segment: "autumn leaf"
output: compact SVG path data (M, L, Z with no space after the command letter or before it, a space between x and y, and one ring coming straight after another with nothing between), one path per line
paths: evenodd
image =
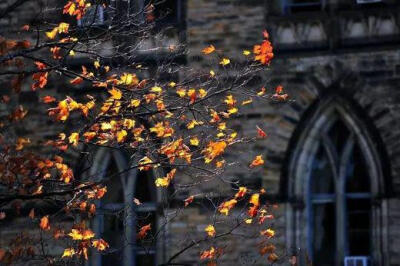
M40 223L39 225L42 230L46 231L50 230L49 216L47 215L48 216L44 216L40 219Z
M230 59L226 58L223 58L220 62L219 64L223 65L224 66L225 66L229 64L230 64Z
M117 138L117 142L119 143L124 141L126 136L127 136L127 131L123 129L123 130L116 131L118 132L116 134Z
M251 99L243 101L242 101L241 105L243 106L249 104L253 102L253 100Z
M216 142L210 141L206 148L201 152L205 154L205 163L210 163L213 159L222 154L227 146L227 143L224 141L218 141Z
M213 237L216 235L216 231L214 226L213 225L209 225L205 228L205 232L206 232L208 236Z
M268 65L271 61L274 56L273 52L273 48L271 42L267 39L269 38L269 34L264 30L263 34L264 40L261 45L255 45L253 48L253 52L255 55L254 60L259 62L264 65Z
M74 248L68 248L66 249L65 249L62 255L62 258L67 257L71 257L77 253L75 252Z
M197 126L200 125L204 124L203 123L202 121L198 121L194 119L190 121L187 125L187 129L192 129Z
M267 136L267 134L258 126L256 126L257 130L258 137L262 138L266 138Z
M140 159L138 163L139 167L138 167L140 171L146 171L152 168L152 164L154 162L148 157L147 156L143 157L141 160Z
M256 156L254 160L251 163L249 167L252 168L256 167L257 166L263 165L264 164L264 160L263 160L261 155L257 155L259 156Z
M276 262L278 259L278 255L276 253L273 253L269 254L269 255L267 259L271 262Z
M113 87L110 91L109 89L108 91L111 95L111 98L116 100L120 100L122 97L122 92L118 89Z
M161 93L162 92L162 88L158 86L155 86L151 88L150 91L156 93Z
M31 143L30 139L26 138L23 138L19 137L16 142L16 145L15 150L18 151L24 149L24 148L27 144Z
M271 238L275 236L275 231L269 228L260 232L260 235L265 236L269 238Z
M147 235L148 231L152 230L151 229L151 224L146 224L148 225L142 226L139 230L139 231L137 235L137 239L144 239Z
M169 173L167 173L166 177L161 178L157 178L155 181L155 185L158 187L168 187L170 183L174 177L176 172L176 169L172 169Z
M241 198L244 197L247 191L247 188L245 187L239 187L239 191L235 194L235 199Z
M259 253L261 254L259 255L264 255L269 253L273 253L276 249L276 247L272 244L268 244L266 245L261 247Z
M247 56L251 54L252 53L248 50L244 50L243 53L243 55Z
M79 133L75 132L74 132L69 136L68 140L69 138L69 143L73 145L73 146L77 146L78 145L79 137Z
M56 98L55 98L51 96L45 96L42 98L42 102L46 104L51 103L56 101Z
M219 205L218 210L221 214L223 214L228 215L230 210L236 205L237 201L236 199L232 199L228 201L226 201L224 202Z
M70 83L74 85L78 85L82 83L83 82L83 78L81 77L77 77L75 78L71 80L70 79Z
M108 248L109 248L109 244L104 240L103 239L99 239L97 240L93 240L92 242L92 246L96 248L99 251L103 251Z
M213 53L215 51L215 47L212 45L211 45L207 47L202 50L202 53L206 55Z
M199 139L197 137L194 137L190 138L190 145L194 146L198 146L199 144Z
M94 232L89 229L81 230L75 229L71 229L71 232L67 235L69 236L74 240L87 240L93 238L95 236Z
M186 207L193 202L194 198L194 196L190 196L184 200L184 207Z
M217 253L215 248L213 247L212 247L208 250L203 251L200 255L200 259L212 259L216 257L216 253Z

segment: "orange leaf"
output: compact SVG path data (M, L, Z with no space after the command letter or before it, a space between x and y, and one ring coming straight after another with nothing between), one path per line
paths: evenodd
M43 216L40 221L40 224L39 225L42 230L46 231L50 230L49 218L48 217L50 216L46 215L48 216Z
M71 84L76 85L81 84L83 82L83 78L81 77L77 77L70 81Z
M201 253L200 258L201 259L212 259L216 257L216 249L213 247L211 247L210 250L206 250Z
M43 103L47 104L50 103L57 101L55 100L57 99L51 96L44 96L42 99Z
M213 53L215 51L215 47L212 45L211 45L207 47L202 50L203 54L207 55Z
M150 232L151 228L151 224L147 224L147 225L141 227L137 235L137 239L144 239L146 236L149 230Z
M263 160L261 155L258 155L252 162L250 165L250 169L251 168L262 165L264 164L264 160Z

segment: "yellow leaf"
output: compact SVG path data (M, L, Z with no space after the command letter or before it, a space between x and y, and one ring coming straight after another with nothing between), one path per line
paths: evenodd
M54 39L56 35L58 30L57 27L55 28L51 31L50 32L46 32L46 34L47 38L52 39Z
M72 248L68 248L66 249L65 249L62 255L62 258L67 257L71 257L76 254L75 250Z
M78 133L74 132L69 136L69 143L73 145L73 146L77 146L78 145L79 135Z
M244 50L243 53L243 55L247 56L250 55L251 52L248 50Z
M196 126L204 124L202 123L204 122L200 121L193 120L191 121L187 124L187 128L190 129L192 129Z
M238 200L232 199L231 200L223 202L218 208L218 209L221 214L228 215L230 210L236 205L237 201Z
M238 112L238 108L234 107L229 109L228 110L229 115L230 114L234 114Z
M75 52L72 50L70 50L69 53L69 55L73 57L74 55L75 57Z
M125 138L127 135L127 131L123 129L123 130L118 131L117 134L117 142L121 142L125 140Z
M242 106L245 105L252 103L252 99L248 99L250 100L246 100L241 103Z
M220 62L220 64L224 66L230 64L230 59L226 58L223 58Z
M166 176L166 177L161 178L157 178L155 182L155 185L158 187L165 187L169 186L169 185L171 181L175 175L176 171L176 169L172 169Z
M190 139L190 144L193 146L198 146L199 144L199 139L196 137L194 137Z
M138 165L140 166L138 167L140 171L146 171L152 168L152 165L153 161L148 157L146 156L144 157L140 160L139 161Z
M95 62L94 60L94 66L97 70L100 66L100 63L97 59Z
M150 91L156 93L161 93L162 92L162 88L158 86L155 86L151 88Z
M207 231L208 236L213 237L216 235L216 231L214 226L212 225L208 225L205 229L206 233Z
M221 130L225 130L226 128L226 123L224 122L218 124L218 129Z
M103 251L108 248L109 248L109 244L104 240L103 239L99 239L97 240L93 240L92 242L92 246L96 248L99 251Z
M250 218L249 218L245 220L246 225L247 224L251 224L252 223L252 219Z
M213 77L215 76L215 72L213 70L209 70L211 71L209 72L212 78Z
M267 229L262 231L261 230L260 235L267 236L269 238L271 238L275 236L275 231L271 229Z
M174 87L176 86L176 83L172 81L169 83L169 87L173 88Z
M202 98L203 98L207 95L207 91L201 88L200 90L199 88L198 94L199 92L199 97Z
M118 89L113 87L110 91L109 89L108 91L111 95L112 100L113 99L120 100L122 97L122 92Z
M132 129L135 125L135 120L129 119L124 119L123 122L123 126L128 129Z
M182 98L186 96L186 90L182 88L178 88L176 92L179 96L180 97Z
M138 107L140 104L140 100L136 99L132 99L130 102L129 108L130 107Z

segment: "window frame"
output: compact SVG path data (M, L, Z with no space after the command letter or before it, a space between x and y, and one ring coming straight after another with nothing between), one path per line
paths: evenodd
M128 244L124 246L122 253L124 254L123 266L141 266L136 264L136 259L137 255L150 254L155 254L155 265L165 259L163 253L165 240L161 239L155 243L150 249L137 248L136 241L136 233L137 223L135 217L135 213L144 213L153 212L155 216L156 222L151 226L157 230L160 229L158 207L161 197L160 190L154 188L154 194L150 202L144 202L138 206L133 202L134 195L136 187L139 170L135 168L128 171L129 165L128 158L120 151L115 151L105 148L101 148L96 153L94 157L93 164L86 178L96 177L94 181L102 181L109 165L114 159L119 171L126 171L124 175L120 175L124 193L124 203L107 203L105 209L102 205L102 200L96 201L96 215L92 222L93 229L97 236L101 238L103 231L105 210L110 209L115 210L116 208L121 209L125 209L124 220L124 237L128 240ZM102 262L102 253L93 253L88 263L91 266L99 266L104 265ZM150 171L149 175L153 181L155 176L163 176L163 170L159 168Z
M351 198L364 198L366 197L371 199L371 244L371 260L380 265L386 265L384 259L387 255L387 236L385 232L387 221L381 214L385 212L386 205L381 199L385 189L384 179L382 167L378 151L376 146L368 129L356 115L350 103L346 100L335 95L333 96L327 96L319 100L315 106L314 112L310 114L305 127L297 137L295 146L289 158L288 171L288 196L290 200L287 212L287 247L299 255L300 265L305 265L310 256L309 252L310 248L310 212L311 201L309 181L310 173L310 162L315 153L316 148L319 144L318 137L325 127L329 127L333 116L338 115L343 120L350 130L354 132L354 139L356 139L360 148L365 155L366 164L369 168L371 190L369 194L357 193L348 196ZM341 229L341 234L336 233L336 237L338 241L336 245L336 251L339 258L335 265L342 265L344 260L346 247L339 247L340 243L343 243L346 236L345 230ZM315 202L327 202L332 201L332 195L322 195L315 198ZM345 207L346 194L340 196L342 197L335 198L335 202L340 201L341 209ZM341 213L341 217L335 218L345 222L345 212L340 212L336 211L336 213ZM346 185L342 181L341 186ZM342 221L341 226L346 225Z

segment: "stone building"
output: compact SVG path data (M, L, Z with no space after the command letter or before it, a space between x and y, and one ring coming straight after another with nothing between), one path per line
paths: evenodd
M290 255L298 256L298 265L308 265L309 261L318 266L333 265L376 265L391 266L400 265L400 200L400 158L400 125L398 121L400 108L400 93L396 90L400 81L400 3L395 0L199 0L166 0L165 7L171 10L177 26L176 38L186 43L190 54L181 62L196 69L206 66L199 58L200 52L208 43L222 48L229 57L234 58L257 42L263 29L268 29L275 48L275 58L267 78L272 86L282 84L291 97L287 103L255 103L238 117L235 127L245 136L258 125L265 128L270 137L245 148L267 157L265 169L254 172L237 168L225 174L253 188L265 187L269 200L279 203L272 226L277 232L276 242L281 265L288 265ZM181 235L190 230L202 234L210 214L194 205L187 209L187 213L168 225L168 230L157 243L146 251L123 249L119 255L126 258L120 265L158 265L183 245ZM142 182L137 173L132 171L115 184L110 184L109 195L103 205L103 210L119 208L125 204L124 194L137 194L145 204L134 212L153 211L154 215L148 218L156 221L157 207L163 196ZM130 236L131 232L124 230L124 222L108 216L106 211L95 220L94 225L98 233L115 245L123 241L117 237ZM248 265L254 251L247 249L255 240L247 239L229 243L231 255L221 258L220 265ZM124 169L127 160L121 154L99 151L94 161L99 168ZM183 254L176 262L185 265L197 265L199 249L192 249ZM96 255L91 258L90 265L105 265L118 264L118 257ZM27 92L20 100L33 104L32 99L38 99L37 93ZM227 156L236 156L241 160L242 153L238 150ZM51 131L37 133L50 137ZM268 264L266 260L256 262L263 266ZM148 190L134 190L147 186ZM0 234L5 237L6 233L1 229Z

